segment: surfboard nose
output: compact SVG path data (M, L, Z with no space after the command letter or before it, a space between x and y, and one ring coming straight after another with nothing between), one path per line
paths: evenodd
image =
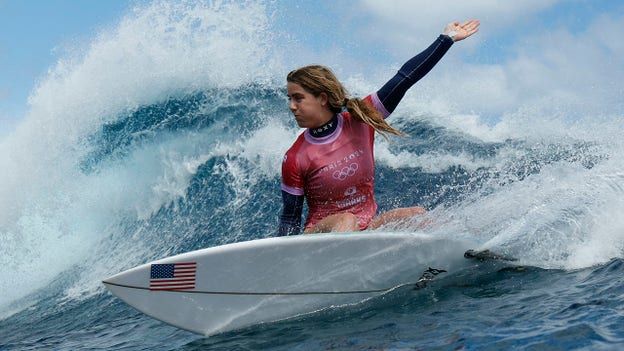
M116 274L102 280L102 283L110 289L110 286L115 286L131 288L144 289L149 289L150 266L147 264L145 264Z

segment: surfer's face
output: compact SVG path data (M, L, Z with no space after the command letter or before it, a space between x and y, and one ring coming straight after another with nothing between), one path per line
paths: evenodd
M303 128L315 128L321 126L331 119L333 115L329 107L327 96L325 93L321 93L318 97L310 93L298 84L289 82L287 84L287 92L289 100L289 108L293 114L298 125Z

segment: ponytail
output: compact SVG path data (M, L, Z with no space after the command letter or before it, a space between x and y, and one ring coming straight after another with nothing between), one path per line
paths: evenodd
M377 132L387 138L387 134L391 134L405 136L405 133L391 126L383 117L381 113L368 103L358 98L346 99L345 107L352 117L370 126Z

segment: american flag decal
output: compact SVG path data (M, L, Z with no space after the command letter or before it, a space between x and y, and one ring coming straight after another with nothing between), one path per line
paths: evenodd
M150 274L150 290L185 290L194 289L195 285L196 272L197 262L181 262L183 263L163 264L152 264Z

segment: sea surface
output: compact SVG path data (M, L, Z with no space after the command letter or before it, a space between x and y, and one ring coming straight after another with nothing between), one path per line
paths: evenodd
M138 312L107 292L100 280L137 265L174 254L229 243L275 236L281 209L280 168L283 154L300 132L287 109L283 75L293 68L273 44L272 17L265 14L272 3L195 2L157 2L137 8L114 28L101 32L79 56L61 59L33 92L31 112L14 132L0 140L0 350L562 350L624 350L624 140L620 137L621 117L595 115L567 118L564 110L551 117L530 110L488 123L477 123L474 115L452 112L451 108L423 108L431 91L410 92L390 121L410 137L376 138L376 196L381 210L420 204L429 210L426 220L416 219L380 230L430 233L435 235L470 239L479 244L474 249L488 249L518 259L513 264L487 261L452 275L441 274L423 288L404 287L360 304L339 307L206 337L174 328ZM360 76L344 78L355 95L365 96L375 84Z

